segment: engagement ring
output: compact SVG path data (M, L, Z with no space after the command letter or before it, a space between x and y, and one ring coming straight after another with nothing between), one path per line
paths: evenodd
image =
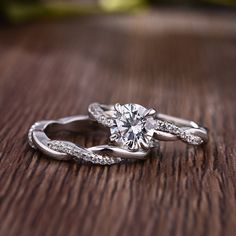
M131 103L123 105L118 104L112 105L104 105L97 103L93 103L88 108L91 119L95 120L99 123L110 129L110 140L112 144L133 152L143 150L147 150L158 145L159 140L171 141L179 139L191 145L199 145L207 142L208 138L207 130L194 122L187 120L159 113L154 108L148 109L140 105Z

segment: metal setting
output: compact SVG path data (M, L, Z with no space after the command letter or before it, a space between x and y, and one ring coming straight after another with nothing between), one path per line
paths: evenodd
M40 121L33 124L29 130L28 135L28 142L32 148L37 149L41 151L48 156L58 160L81 160L95 164L105 165L109 165L119 163L126 159L146 159L149 152L141 150L135 153L131 153L127 150L113 145L102 145L85 148L77 144L71 142L60 140L52 140L48 137L47 132L50 131L54 132L67 130L68 131L88 132L90 130L95 129L99 129L103 128L102 126L93 121L87 116L72 116L57 120L50 120Z
M93 103L88 107L89 115L92 119L105 126L110 128L110 139L114 146L115 145L130 151L130 153L140 151L146 151L157 145L159 140L169 141L180 140L192 145L199 145L207 142L208 138L208 134L206 129L191 121L159 113L153 109L149 109L137 104L128 104L122 105L118 104L112 105L104 105L97 103Z

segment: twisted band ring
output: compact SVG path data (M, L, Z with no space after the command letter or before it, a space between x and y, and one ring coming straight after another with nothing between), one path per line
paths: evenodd
M92 119L105 126L110 128L110 141L115 145L133 152L144 150L148 150L154 146L156 146L159 140L171 141L179 139L191 145L199 145L207 142L208 138L207 130L194 122L159 113L153 109L149 109L137 104L128 104L122 105L118 104L112 105L103 105L98 103L94 103L89 106L89 115Z
M28 135L28 141L31 147L35 149L38 149L48 156L58 160L71 160L69 159L81 160L95 164L108 165L119 163L123 160L128 159L145 159L149 152L140 150L140 151L135 153L131 153L127 150L111 145L101 145L85 148L77 144L70 142L62 140L52 140L48 137L47 133L60 131L70 131L74 132L77 131L82 133L87 132L94 129L102 129L101 125L97 124L97 122L91 121L88 116L78 115L64 118L57 120L50 120L40 121L33 124L29 130Z

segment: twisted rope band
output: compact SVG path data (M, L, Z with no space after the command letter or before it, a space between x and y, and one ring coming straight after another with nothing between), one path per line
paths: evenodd
M70 130L74 130L75 126L79 126L75 129L86 131L90 126L97 128L96 123L92 121L86 116L74 116L72 117L67 117L62 119L56 120L40 121L33 124L29 130L28 135L28 140L29 144L32 148L41 150L44 154L48 155L53 158L59 160L81 160L95 164L106 165L110 165L119 163L125 159L145 159L148 153L146 152L141 152L130 155L129 151L121 149L121 148L108 145L101 145L85 148L77 144L71 142L60 140L52 140L47 136L46 131L50 127L58 130L62 129L63 131L66 127Z
M171 141L179 139L190 144L195 145L199 145L205 142L207 142L208 138L207 131L205 128L201 127L197 124L195 122L159 113L157 113L152 109L156 113L153 114L154 122L153 126L154 132L153 140L160 140ZM114 114L116 111L114 105L105 105L97 103L94 103L89 105L88 111L91 118L101 124L107 127L111 128L115 125Z

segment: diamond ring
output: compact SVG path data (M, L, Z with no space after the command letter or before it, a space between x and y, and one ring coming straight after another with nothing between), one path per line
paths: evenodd
M72 142L66 141L65 140L51 139L49 138L49 134L62 131L67 131L78 132L83 134L91 131L98 130L103 131L104 127L97 123L93 121L87 116L78 115L64 118L57 120L47 120L39 121L33 124L29 130L28 135L28 141L30 146L35 149L39 150L48 156L55 159L60 160L80 160L88 162L95 164L108 165L119 163L126 159L136 159L146 159L149 152L141 150L136 153L130 153L130 151L116 146L110 145L100 145L87 148L81 146Z
M96 103L92 103L88 108L89 116L82 116L82 115L67 117L56 120L49 120L39 121L32 125L28 133L28 141L31 147L39 150L51 157L58 160L81 160L95 164L108 165L119 163L124 160L128 160L147 159L150 149L159 145L159 140L181 140L189 144L195 145L199 145L207 142L208 138L207 130L194 122L159 113L153 109L149 109L137 104L127 104L123 105L117 104L108 106ZM63 131L68 131L86 133L92 130L97 130L104 131L109 136L110 140L109 144L93 146L87 148L69 141L54 139L50 139L48 134ZM109 131L106 127L110 127Z
M94 103L89 106L88 110L90 118L105 126L110 128L110 139L111 143L131 152L134 152L147 150L158 145L159 140L171 141L174 140L181 140L192 145L199 145L207 142L208 138L207 130L194 122L159 113L153 109L148 109L138 104L126 104L122 105L118 104L112 105L105 105L97 103Z

